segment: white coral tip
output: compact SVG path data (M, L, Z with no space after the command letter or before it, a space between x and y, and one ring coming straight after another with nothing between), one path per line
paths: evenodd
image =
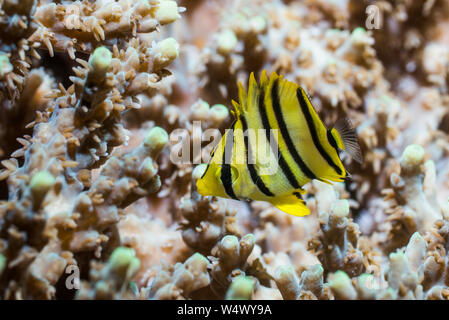
M160 24L168 24L173 22L180 18L178 7L176 1L172 1L166 0L164 1L160 1L158 8L155 14L155 18L159 21Z

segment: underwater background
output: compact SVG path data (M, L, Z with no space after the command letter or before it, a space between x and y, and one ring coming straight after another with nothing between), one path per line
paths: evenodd
M317 0L176 0L104 0L94 1L0 0L0 299L449 299L449 8L448 0L333 1ZM233 200L199 195L194 184L199 174L193 170L211 150L200 130L217 129L223 134L233 121L231 100L238 100L238 81L246 86L251 71L258 79L263 70L277 73L305 88L323 122L331 127L339 118L349 117L356 128L365 161L360 165L342 153L343 162L351 177L331 185L316 180L306 185L304 199L312 214L302 217L287 215L266 202ZM180 146L173 136L181 131L189 161L172 161Z

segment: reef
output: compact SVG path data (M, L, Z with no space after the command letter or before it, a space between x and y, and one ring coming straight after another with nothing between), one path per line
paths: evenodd
M379 1L213 0L209 1L159 0L110 0L92 1L2 0L0 10L0 299L286 299L293 300L364 299L449 300L449 38L449 5L447 1ZM304 217L289 216L266 202L233 200L199 195L195 183L202 174L212 147L212 137L223 133L233 121L231 100L238 100L238 81L246 85L251 71L258 77L265 70L281 74L305 88L324 123L330 128L338 119L348 116L356 128L364 158L360 165L342 152L342 159L351 177L331 185L316 180L306 185L305 201L312 214Z

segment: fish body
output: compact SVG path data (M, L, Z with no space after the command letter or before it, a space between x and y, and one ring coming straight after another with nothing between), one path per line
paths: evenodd
M197 189L200 194L217 196L239 200L250 199L270 202L281 210L292 215L302 216L310 213L301 196L305 193L303 186L314 179L328 183L342 181L348 175L339 157L339 150L347 150L358 162L362 159L355 132L348 119L338 122L334 128L328 130L320 119L313 107L307 94L303 88L272 72L269 79L263 70L259 85L251 72L247 93L239 83L239 103L233 102L236 119L212 152L210 161L201 178L197 180Z

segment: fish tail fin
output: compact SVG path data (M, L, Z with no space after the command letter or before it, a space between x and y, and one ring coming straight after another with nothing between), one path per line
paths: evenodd
M300 191L296 191L290 194L278 197L277 197L269 202L282 211L291 215L298 216L302 216L309 215L310 211L306 205L304 201L300 195L306 192L302 190Z
M352 123L349 118L343 118L345 119L340 119L336 122L334 128L330 131L335 140L338 147L342 150L344 150L349 153L352 158L359 163L363 163L363 156L359 145L356 131Z

